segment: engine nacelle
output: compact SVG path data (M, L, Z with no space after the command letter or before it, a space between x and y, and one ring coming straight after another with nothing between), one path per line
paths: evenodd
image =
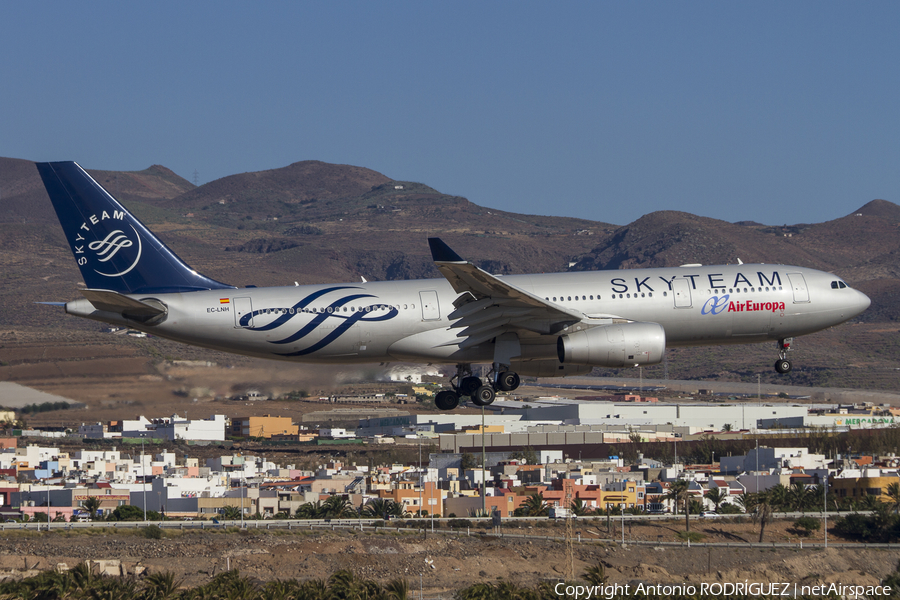
M657 323L647 322L633 322L620 324L605 325L560 336L557 342L558 359L561 363L587 365L602 367L631 367L656 364L662 361L666 345L664 328Z

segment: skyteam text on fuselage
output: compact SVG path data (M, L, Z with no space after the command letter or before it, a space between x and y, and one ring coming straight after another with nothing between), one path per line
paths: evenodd
M850 319L867 309L871 300L832 274L796 266L747 264L503 276L494 276L464 260L438 238L428 239L433 258L442 279L240 289L202 276L187 265L73 161L36 164L86 284L82 298L64 304L68 314L132 328L185 343L233 353L280 360L336 364L399 361L457 365L450 389L437 394L436 405L444 411L457 407L462 396L481 406L492 403L496 390L510 391L518 387L520 375L549 377L588 373L594 367L632 367L660 363L667 347L777 342L776 370L784 374L792 369L786 355L793 337L820 331ZM474 376L470 365L487 362L493 366L485 380Z

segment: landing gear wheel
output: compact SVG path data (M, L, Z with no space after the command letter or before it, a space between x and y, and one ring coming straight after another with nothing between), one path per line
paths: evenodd
M784 359L780 359L775 362L775 369L778 373L783 374L789 373L792 369L792 364L790 360Z
M495 393L491 386L484 385L479 387L471 397L472 398L472 402L478 406L484 406L489 405L494 401Z
M442 391L437 394L435 398L435 404L439 410L448 411L455 409L459 404L459 395L452 391Z
M462 379L459 386L459 394L465 396L472 396L482 385L482 381L477 377L469 376Z
M520 383L520 377L514 372L507 372L509 371L500 373L498 380L498 386L501 391L505 391L507 392L512 391L518 388Z

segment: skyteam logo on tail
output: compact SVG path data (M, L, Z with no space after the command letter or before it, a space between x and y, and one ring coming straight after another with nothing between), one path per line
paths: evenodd
M123 211L114 210L111 215L106 211L90 216L76 232L73 248L79 266L90 265L96 273L105 277L117 277L125 275L134 269L140 261L142 250L141 237L133 226L127 222ZM89 225L99 225L107 220L115 220L122 221L121 226L111 230L100 240L100 236L109 229L111 224L101 225L101 235L96 235ZM95 241L88 241L87 235L96 238Z

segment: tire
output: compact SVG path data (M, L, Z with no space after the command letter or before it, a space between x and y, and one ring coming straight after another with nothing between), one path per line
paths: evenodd
M520 379L518 375L514 372L501 372L498 378L498 386L501 391L507 391L505 392L513 391L519 387Z
M471 396L482 386L482 382L478 377L470 376L462 379L459 386L459 394L465 396Z
M492 387L485 385L479 387L471 397L472 398L472 402L478 406L484 406L489 405L494 401L495 393Z
M459 404L459 395L452 391L442 391L437 394L435 398L435 404L439 410L448 411L455 409Z
M784 359L779 359L775 364L775 369L778 373L783 374L789 373L792 369L792 364L790 360Z

